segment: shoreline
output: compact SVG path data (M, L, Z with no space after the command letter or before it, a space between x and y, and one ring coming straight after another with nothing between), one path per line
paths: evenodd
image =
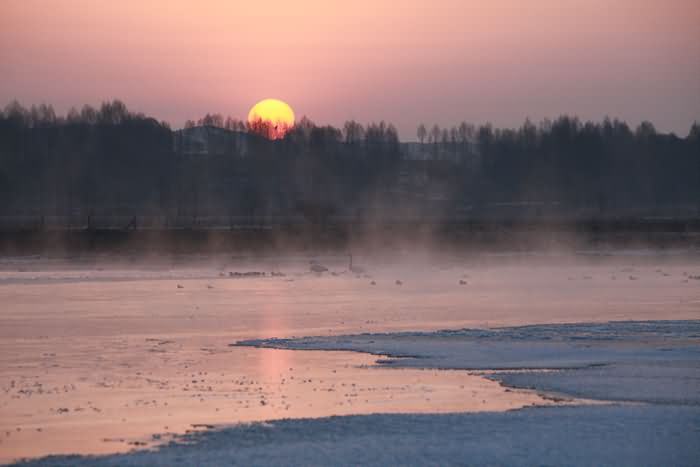
M318 353L346 358L350 355L344 345L355 339L353 352L362 353L371 360L383 353L361 348L382 339L399 340L399 347L418 350L413 357L396 352L402 363L388 365L377 359L366 370L393 372L392 381L409 372L416 371L425 375L436 371L441 376L461 374L497 384L510 397L520 397L523 402L519 406L498 410L458 410L440 405L441 410L385 411L334 413L310 417L298 416L223 423L193 423L183 432L152 435L151 442L132 437L125 450L108 451L97 457L70 456L66 458L59 456L26 458L19 465L62 465L66 462L83 462L112 465L109 460L150 459L173 452L188 452L193 455L206 458L199 446L206 450L206 443L231 433L240 433L244 436L264 430L275 430L279 427L297 424L313 426L334 423L346 424L367 417L377 420L382 416L395 417L399 420L411 420L423 413L427 423L433 423L443 416L467 420L485 420L499 413L514 420L548 418L556 410L569 407L570 414L578 419L588 417L590 413L622 413L629 417L645 417L649 412L656 420L663 411L672 412L683 405L687 410L700 403L700 395L691 395L696 399L688 405L679 400L660 402L634 398L634 393L623 399L582 398L569 392L544 389L536 383L529 388L516 378L525 375L531 383L543 377L580 371L584 372L601 364L581 363L573 370L569 367L554 368L550 365L538 371L538 365L528 367L528 371L514 371L508 368L485 368L478 370L446 366L434 357L444 354L444 350L435 349L433 339L428 347L422 346L419 341L436 336L449 348L459 335L469 340L496 339L507 347L510 340L514 338L536 339L528 343L530 347L541 345L541 336L560 335L560 341L585 353L580 346L580 336L587 335L589 344L605 349L604 355L617 365L629 357L615 345L620 342L635 346L634 359L650 357L639 349L648 347L650 336L667 340L663 349L653 359L652 367L635 366L648 370L658 364L657 359L661 356L673 366L674 359L694 358L700 354L700 320L692 321L661 321L647 322L633 321L606 323L545 324L484 330L474 329L455 331L369 335L316 337L231 344L235 346L270 345L273 352ZM677 380L667 378L659 389L668 393L670 385L679 384ZM595 337L590 330L609 330L610 337ZM693 353L686 355L683 350L689 346L687 339L694 336ZM695 422L695 412L687 412L691 418L683 423L700 423L700 411ZM554 353L549 356L559 361L570 358L560 352ZM462 349L454 350L457 359L466 357ZM676 348L682 353L668 357L671 348ZM493 393L484 393L477 397L494 397ZM653 379L657 377L653 372L648 376ZM338 341L343 343L342 348L337 348ZM324 342L332 344L324 349ZM509 380L515 374L516 382ZM700 379L700 366L696 377ZM535 351L535 361L540 358ZM522 398L529 395L536 399ZM587 358L601 358L596 355ZM479 413L487 414L485 419ZM673 344L677 338L679 345ZM351 380L358 381L355 375Z
M431 346L462 339L458 331L430 337L441 329L482 328L484 336L505 336L502 327L543 323L642 321L662 315L669 319L700 319L695 281L688 276L698 274L698 261L658 263L655 258L639 266L624 256L596 264L574 262L568 266L486 263L441 262L431 257L408 263L357 262L371 271L372 279L347 274L319 276L304 273L309 263L297 258L279 267L287 276L212 278L222 272L263 269L257 260L245 266L235 261L196 268L187 265L168 270L177 277L159 278L164 270L141 270L138 264L126 268L131 280L114 280L120 269L41 267L41 259L33 263L49 281L6 283L0 291L0 382L0 414L3 421L1 453L22 435L32 447L58 453L48 442L64 430L66 450L76 438L87 447L90 437L106 449L142 447L128 444L161 433L184 432L193 426L277 418L368 413L378 407L401 412L440 410L450 411L504 404L519 394L500 385L500 380L518 387L540 384L529 375L500 374L488 381L481 375L413 367L401 371L407 382L396 384L397 367L410 366L410 358L378 368L366 368L382 358L369 355L230 347L231 342L269 337L318 336L320 340L351 336L397 337L412 345L394 355L421 355L409 339L426 338ZM541 392L559 394L571 383L570 375L558 371ZM348 267L345 256L321 258L332 272ZM0 276L14 278L36 272L17 271L14 264L0 271ZM547 333L543 326L530 326L510 334ZM75 281L56 281L68 273L82 276ZM459 386L477 385L476 396ZM502 353L501 366L516 367ZM466 367L444 360L443 367ZM615 355L625 355L626 340ZM553 350L542 347L541 359ZM654 343L668 340L657 333ZM480 355L473 350L454 353ZM354 383L363 391L350 391ZM202 271L211 278L197 278Z

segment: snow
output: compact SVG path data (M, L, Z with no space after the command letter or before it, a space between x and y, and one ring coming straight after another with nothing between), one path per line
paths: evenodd
M235 345L311 350L351 350L391 356L379 364L397 367L480 369L532 369L553 368L557 371L492 371L488 376L511 385L572 396L620 402L603 405L536 407L498 413L390 414L298 419L237 425L189 434L156 450L104 456L54 456L19 464L33 466L249 465L636 465L700 465L700 321L627 321L592 324L536 325L483 330L389 333L291 339L248 340Z
M408 466L455 465L616 465L653 466L666 465L685 466L697 465L700 458L700 408L658 407L589 406L583 407L534 408L502 413L427 415L376 415L284 420L271 423L258 423L193 434L186 437L186 443L170 444L156 451L144 451L100 457L84 456L50 457L21 464L27 466L163 466L182 465L211 466L234 465L249 466L404 465Z
M564 394L575 397L591 399L689 405L700 405L700 321L626 321L618 322L519 326L487 330L469 329L454 331L387 333L350 336L255 340L243 341L236 345L312 350L349 350L390 356L380 364L401 367L483 370L559 369L554 372L498 372L489 376L508 385Z

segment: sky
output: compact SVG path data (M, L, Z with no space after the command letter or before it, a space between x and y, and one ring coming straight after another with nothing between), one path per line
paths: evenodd
M519 126L527 117L535 122L567 113L584 119L621 118L633 125L650 119L659 130L685 136L694 120L700 121L700 0L360 0L348 1L314 0L244 2L236 0L101 1L89 0L0 0L0 107L17 98L23 105L51 103L61 114L70 108L119 98L130 108L169 122L176 128L210 111L244 119L254 102L271 97L289 102L297 116L306 115L317 123L341 126L345 120L394 122L403 140L416 139L416 126L422 122L446 126L465 121L505 127Z

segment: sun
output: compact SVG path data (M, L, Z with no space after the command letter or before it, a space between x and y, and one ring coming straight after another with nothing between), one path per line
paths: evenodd
M277 139L281 138L294 126L295 116L291 107L286 103L277 99L264 99L253 106L250 110L248 116L248 124L250 129L254 132L271 139Z

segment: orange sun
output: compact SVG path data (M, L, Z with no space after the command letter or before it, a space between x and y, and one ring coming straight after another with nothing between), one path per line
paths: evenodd
M283 101L276 99L265 99L254 105L249 112L248 117L248 124L250 129L254 132L270 139L277 139L281 138L294 126L295 116L291 107Z

